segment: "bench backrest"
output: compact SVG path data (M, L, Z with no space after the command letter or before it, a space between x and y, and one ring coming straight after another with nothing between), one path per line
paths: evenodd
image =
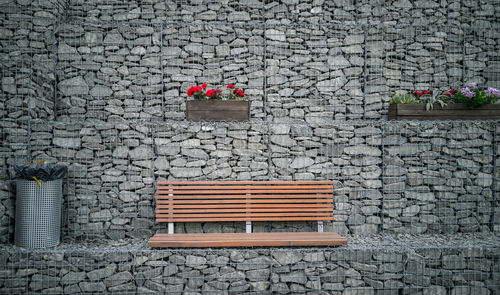
M333 220L333 181L181 181L160 181L157 186L156 205L156 221L161 222L197 222L220 221L310 221Z

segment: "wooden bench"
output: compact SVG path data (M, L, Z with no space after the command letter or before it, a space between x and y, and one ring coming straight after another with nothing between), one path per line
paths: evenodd
M347 244L347 239L333 232L323 232L323 221L333 220L333 196L332 191L333 183L329 181L189 181L179 182L162 181L157 184L156 207L156 222L168 222L168 233L160 233L153 236L147 244L151 247L242 247L265 246L319 246L342 245ZM226 221L246 221L246 233L210 233L174 234L174 222L223 222ZM280 232L252 233L252 221L318 221L318 232Z

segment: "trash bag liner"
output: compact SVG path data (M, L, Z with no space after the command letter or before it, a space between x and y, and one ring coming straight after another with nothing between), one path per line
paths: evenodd
M34 181L35 179L33 177L41 181L50 181L60 179L64 177L67 172L67 166L59 164L18 164L13 167L16 173L16 177L20 179L30 180Z

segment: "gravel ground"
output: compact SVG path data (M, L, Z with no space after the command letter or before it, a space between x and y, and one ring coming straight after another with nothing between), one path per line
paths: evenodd
M337 249L341 250L376 249L390 250L407 249L442 248L500 248L500 235L489 233L471 233L467 234L441 235L421 235L401 234L397 235L391 234L377 235L373 235L362 237L356 237L348 236L348 245L336 247L305 247L301 248L297 247L290 248L270 247L263 247L258 249L271 249L276 250L291 249L303 251L316 251L319 249L328 250ZM99 240L77 241L65 241L56 247L40 249L27 249L18 247L14 245L0 245L0 252L23 253L35 253L96 252L128 252L161 251L158 249L152 249L147 246L147 241L140 239L128 239L119 241ZM181 248L175 249L168 249L168 251L174 251L178 250L187 251L191 250L198 251L203 250L199 248L192 249ZM214 249L206 248L207 251L211 251L219 249L219 248ZM220 249L226 251L231 248L220 248ZM253 251L256 248L246 248Z

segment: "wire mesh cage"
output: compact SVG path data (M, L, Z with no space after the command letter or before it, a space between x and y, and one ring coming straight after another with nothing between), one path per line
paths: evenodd
M53 247L58 245L60 241L61 225L62 191L62 179L41 182L26 180L16 180L16 214L15 235L14 244L20 247L31 248L38 248Z

